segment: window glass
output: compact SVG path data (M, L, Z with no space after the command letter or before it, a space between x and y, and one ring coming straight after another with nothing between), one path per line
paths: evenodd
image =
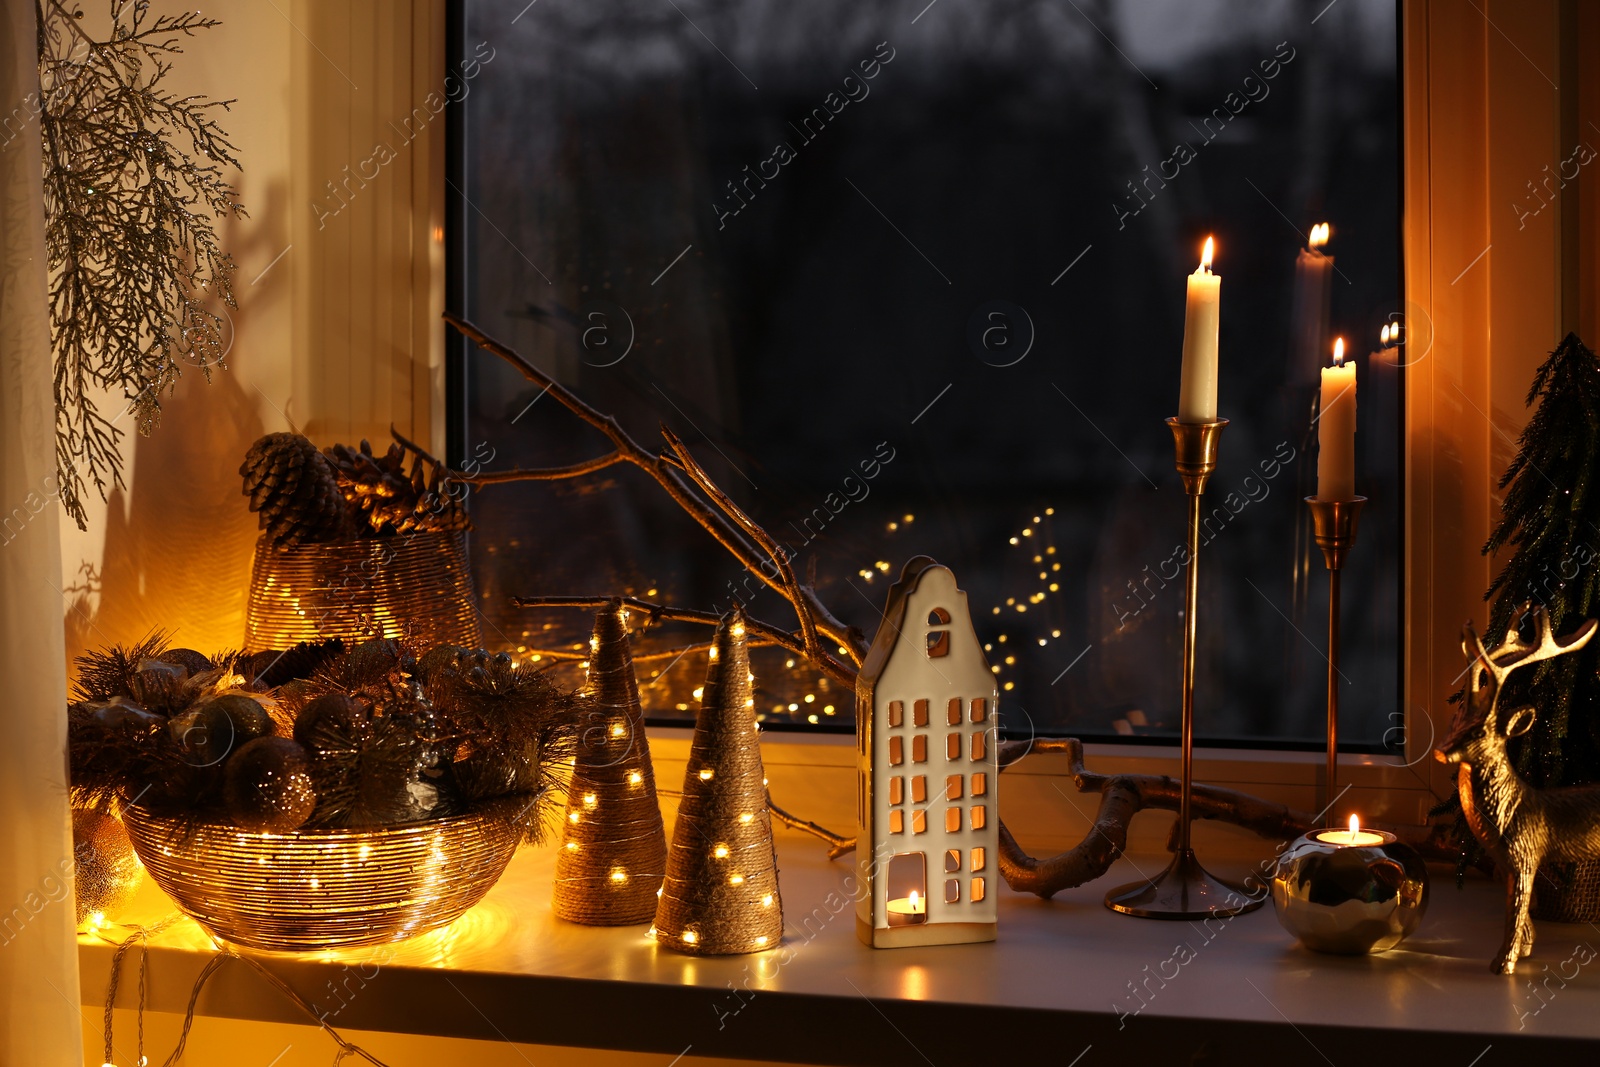
M1185 501L1164 419L1176 413L1186 280L1209 233L1221 286L1219 414L1230 419L1208 496L1200 578L1197 733L1203 743L1316 744L1325 714L1326 575L1301 498L1316 491L1312 399L1334 335L1344 335L1357 368L1356 489L1370 498L1343 578L1342 739L1370 748L1399 737L1402 357L1378 346L1382 326L1401 322L1398 25L1394 0L1240 3L1235 0L962 0L916 9L841 1L595 0L589 4L465 0L463 136L456 166L465 314L655 448L660 424L678 433L723 489L783 544L836 617L872 635L899 566L924 553L955 570L998 684L1004 729L1170 742L1178 727ZM615 465L577 479L488 486L473 496L473 562L489 641L528 654L582 660L591 621L582 611L514 609L513 595L621 595L718 612L739 596L754 616L792 629L794 616L638 470ZM493 357L473 351L455 384L464 416L451 452L494 468L563 466L605 453L606 441ZM781 650L755 650L757 711L767 724L850 728L854 695ZM660 624L639 638L641 694L652 717L691 720L705 659L663 655L705 632ZM1314 225L1331 224L1325 266L1298 266Z

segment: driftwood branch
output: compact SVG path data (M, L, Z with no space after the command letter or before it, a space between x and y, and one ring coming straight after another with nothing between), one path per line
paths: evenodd
M1080 792L1101 794L1100 808L1089 834L1078 846L1052 857L1037 860L1025 853L1002 823L1000 829L1000 869L1009 887L1048 898L1058 891L1084 884L1105 874L1126 847L1128 826L1134 813L1145 809L1178 811L1181 803L1181 781L1170 776L1097 774L1086 770L1081 742L1073 738L1003 742L996 751L1002 771L1032 752L1059 752L1067 754L1075 786ZM1196 819L1216 819L1244 827L1266 839L1278 841L1280 849L1299 836L1322 824L1316 815L1237 791L1204 785L1193 786L1190 809ZM1378 823L1373 828L1391 831L1429 860L1455 862L1460 853L1447 842L1447 828L1440 824L1419 827ZM1255 880L1260 883L1270 876L1270 867Z

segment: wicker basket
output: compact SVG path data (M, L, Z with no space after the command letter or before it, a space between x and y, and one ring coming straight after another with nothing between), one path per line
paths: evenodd
M182 820L153 815L139 808L127 808L122 816L135 850L156 883L207 931L223 941L254 948L295 951L391 943L446 925L477 903L501 876L522 838L514 804L498 803L472 814L368 830L317 830L278 834L240 830L230 825L202 824L188 834Z
M1578 862L1547 862L1539 868L1530 912L1533 918L1542 921L1573 923L1592 923L1600 920L1600 860L1587 860Z
M476 649L482 642L475 606L464 532L430 532L274 548L263 536L256 545L246 619L245 648L252 651L289 648L298 643L337 637L350 641L374 637L412 636L424 646L454 644Z

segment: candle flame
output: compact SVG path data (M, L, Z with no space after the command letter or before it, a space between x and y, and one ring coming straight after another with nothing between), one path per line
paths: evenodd
M1337 337L1334 343L1333 352L1333 360L1335 366L1341 366L1344 358L1345 343L1342 337Z
M1380 335L1380 344L1384 346L1388 346L1391 335L1390 324L1386 324L1381 328Z
M1352 814L1349 821L1349 832L1353 838L1359 833L1360 829L1359 819L1357 815Z
M909 892L908 898L910 907L914 910L917 906L920 898L919 893L914 889Z
M1207 236L1202 253L1200 263L1201 270L1205 272L1209 272L1213 261L1214 247L1214 240L1212 236Z
M1329 239L1331 232L1329 224L1325 222L1314 225L1308 234L1308 247L1312 249L1319 249L1326 245Z

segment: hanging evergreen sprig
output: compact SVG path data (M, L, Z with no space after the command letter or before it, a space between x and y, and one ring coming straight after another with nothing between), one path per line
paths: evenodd
M101 496L122 483L118 420L130 411L141 435L159 423L161 399L181 375L180 358L208 374L225 353L222 317L211 309L213 299L232 307L232 258L222 251L213 225L216 217L245 215L222 168L239 166L233 145L216 123L216 112L232 103L168 92L169 57L181 53L180 40L219 23L192 11L151 17L148 0L109 0L110 30L105 40L94 37L81 25L82 13L53 0L39 0L40 121L53 342L59 491L64 506L82 529L85 525L84 499L90 482ZM120 395L127 408L109 417L94 399L101 390Z
M1520 438L1518 453L1499 484L1505 492L1501 518L1484 547L1486 555L1513 549L1484 596L1493 601L1484 643L1491 646L1501 641L1511 626L1531 626L1530 606L1544 606L1554 632L1564 635L1588 618L1600 617L1600 498L1592 482L1600 465L1600 361L1575 335L1569 334L1537 371L1526 401L1536 407ZM1539 709L1533 730L1510 743L1518 772L1534 786L1574 785L1600 779L1600 648L1586 648L1574 654L1545 661L1508 679L1499 703L1506 709L1530 703Z

